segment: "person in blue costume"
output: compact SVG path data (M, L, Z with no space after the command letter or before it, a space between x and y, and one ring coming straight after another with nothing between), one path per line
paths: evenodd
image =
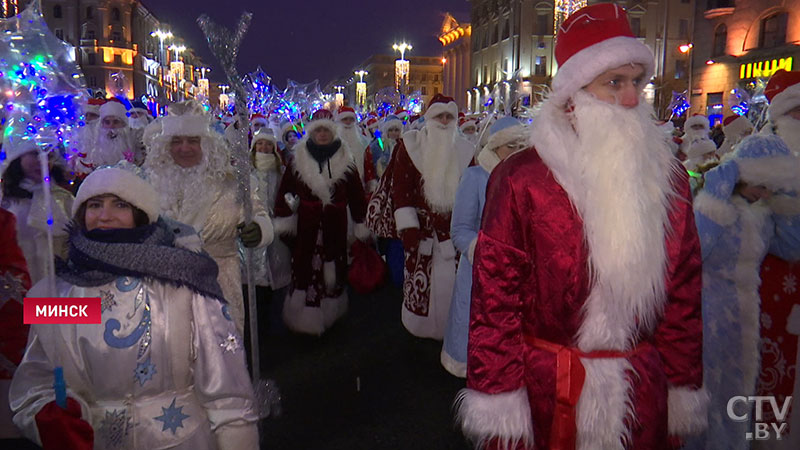
M751 448L745 434L753 431L752 424L748 419L751 405L746 402L733 403L733 414L746 419L734 420L728 410L729 402L734 396L755 396L760 356L759 320L761 316L759 289L761 282L759 271L763 258L770 253L788 261L800 261L800 200L797 195L800 184L800 161L778 136L759 134L744 138L728 159L705 174L705 186L695 199L694 207L703 260L703 317L704 385L711 396L708 432L687 444L689 449L717 449L734 450Z
M465 169L457 193L451 221L451 235L455 247L461 254L440 359L444 368L454 376L466 378L467 348L472 279L472 261L485 202L487 185L492 170L508 156L530 146L527 142L529 133L526 126L518 119L511 117L502 117L491 126L489 140L477 157L478 165Z

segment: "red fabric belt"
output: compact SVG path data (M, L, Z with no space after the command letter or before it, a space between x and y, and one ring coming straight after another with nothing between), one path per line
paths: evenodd
M577 405L585 380L585 369L580 358L627 358L643 349L651 346L650 342L643 342L630 351L599 350L590 352L584 352L575 347L569 347L558 344L534 337L526 336L527 343L533 347L556 355L556 399L550 438L550 450L572 450L576 449L577 427L576 417L577 413Z

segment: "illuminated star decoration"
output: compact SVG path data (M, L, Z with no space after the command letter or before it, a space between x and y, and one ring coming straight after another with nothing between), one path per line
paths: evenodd
M112 311L113 306L117 305L114 294L110 291L100 290L100 294L102 295L101 306L101 312L105 312L107 310Z
M21 279L7 272L0 274L0 302L4 302L12 299L17 301L22 302L26 290Z
M151 363L151 359L149 355L145 361L138 363L136 368L134 372L134 378L136 378L142 387L148 380L149 382L157 372L155 368L155 364Z
M176 407L176 397L174 397L169 407L162 407L162 415L154 418L155 420L163 422L162 432L168 430L171 430L174 436L178 427L183 427L183 421L191 416L182 413L183 406L179 407Z
M220 343L220 347L222 347L225 352L235 353L236 350L240 348L237 336L232 333L228 333L227 337Z

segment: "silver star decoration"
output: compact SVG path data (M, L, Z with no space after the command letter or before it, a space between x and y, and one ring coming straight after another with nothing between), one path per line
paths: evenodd
M224 351L225 352L235 353L236 350L240 348L240 345L237 336L232 333L228 333L227 337L220 344Z
M105 411L105 417L101 422L100 433L106 443L105 448L110 448L119 447L123 442L129 431L132 426L131 422L131 418L126 416L126 409L118 410Z
M112 312L112 307L117 305L117 302L115 300L115 295L110 291L100 290L101 297L101 312L105 312L107 310Z
M162 407L162 415L154 418L154 420L161 421L163 422L162 432L167 430L171 430L174 436L178 427L183 427L183 421L191 416L182 413L183 406L180 407L176 407L176 398L174 398L168 407Z
M23 301L24 294L26 291L21 278L15 276L8 272L0 274L0 301L4 302L10 300Z

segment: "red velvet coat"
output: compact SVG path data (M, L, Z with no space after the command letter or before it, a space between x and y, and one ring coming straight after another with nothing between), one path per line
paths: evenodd
M8 363L0 366L0 379L10 380L14 370L21 360L27 342L29 325L23 324L23 298L31 285L31 281L23 254L16 241L17 236L15 215L0 207L0 274L0 357Z
M567 194L533 148L509 158L494 171L489 182L482 226L475 253L468 355L467 389L478 393L490 413L509 407L495 402L497 394L519 392L529 405L536 449L550 448L556 389L556 354L534 347L530 342L535 338L574 348L590 289L588 254L581 217L576 213ZM633 411L628 411L636 420L624 419L630 431L629 449L668 449L668 392L672 403L673 390L678 389L693 395L702 383L701 255L685 171L676 189L683 196L673 200L669 220L672 230L667 234L666 251L667 259L666 304L654 333L634 335L633 352L626 358L634 372L628 372ZM473 431L485 438L498 437L498 431L485 429ZM477 410L471 404L459 413L468 417ZM670 427L679 421L680 417L669 417ZM614 412L592 410L598 416ZM674 399L679 404L685 395ZM702 421L702 417L688 419Z

